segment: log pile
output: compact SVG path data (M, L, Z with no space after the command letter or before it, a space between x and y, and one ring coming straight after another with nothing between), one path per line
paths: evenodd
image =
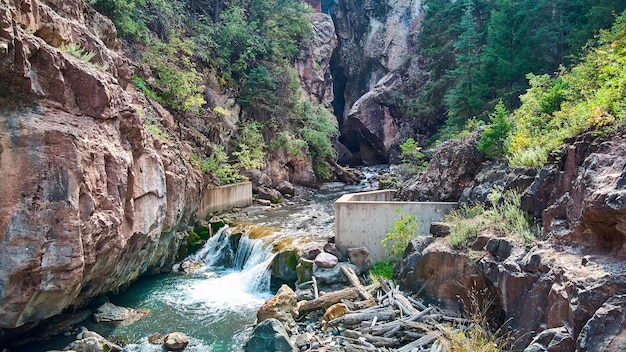
M353 286L337 291L333 291L310 300L303 300L298 303L300 315L300 331L307 331L294 336L293 340L300 351L394 351L402 352L423 351L444 351L443 333L460 332L468 328L471 322L453 313L447 312L435 306L427 306L419 300L402 292L390 282L384 281L364 287L352 270L347 270L343 272Z

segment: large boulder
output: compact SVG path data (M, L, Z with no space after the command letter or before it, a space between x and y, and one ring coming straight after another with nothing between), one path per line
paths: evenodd
M257 324L271 318L279 320L288 327L294 327L296 324L294 318L298 317L297 301L295 292L287 285L282 285L274 297L271 298L266 301L257 312Z
M0 4L0 81L11 84L0 84L0 178L0 324L2 339L29 326L61 313L68 307L80 307L96 296L118 290L144 273L169 270L184 239L179 233L183 225L192 222L199 211L201 197L207 181L188 163L189 145L152 136L144 126L144 117L159 121L174 120L165 109L156 109L130 85L130 69L122 55L113 23L81 1L7 0ZM63 43L74 43L95 54L90 65L58 48ZM138 105L143 105L140 115Z
M284 325L278 320L273 318L269 318L256 326L247 342L244 346L243 350L246 352L296 352L298 351L291 341Z
M471 185L475 177L480 170L485 158L477 149L478 133L463 138L447 141L438 146L430 161L429 165L426 171L405 182L399 192L398 197L403 200L416 201L458 201L461 197L465 188Z
M179 332L173 332L166 335L163 341L163 345L169 350L178 351L182 350L186 348L189 342L187 338L183 334Z
M610 298L595 312L592 318L587 321L580 334L577 341L579 351L626 351L626 294L621 294Z

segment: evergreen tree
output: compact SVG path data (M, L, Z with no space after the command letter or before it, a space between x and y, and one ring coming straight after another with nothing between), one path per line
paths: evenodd
M456 53L456 68L449 73L450 78L456 83L446 94L444 98L448 111L448 119L454 124L461 127L466 120L478 112L483 103L480 92L477 73L479 69L480 58L479 35L477 29L477 23L474 16L475 4L473 0L466 0L464 4L464 12L460 24L460 28L461 32L458 39L453 46Z
M479 151L487 157L492 158L498 157L503 155L507 149L506 143L507 137L512 128L512 124L508 119L508 111L501 100L496 106L494 112L490 116L490 120L491 124L485 129L477 146Z

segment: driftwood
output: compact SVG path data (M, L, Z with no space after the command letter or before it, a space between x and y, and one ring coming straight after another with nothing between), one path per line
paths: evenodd
M341 270L353 286L345 289L325 294L316 299L298 302L301 316L318 309L324 309L336 303L344 303L349 310L344 315L322 323L329 329L314 334L317 348L311 343L309 351L320 350L319 346L339 346L339 350L350 351L402 352L417 351L443 351L444 345L441 339L445 334L462 332L470 325L470 321L436 307L427 305L415 298L405 294L391 283L382 281L376 285L363 286L352 269ZM306 326L307 331L315 331L314 322ZM300 350L308 351L299 345ZM319 315L312 315L319 320Z
M330 292L322 295L317 298L312 300L304 301L299 302L298 309L300 314L323 308L327 308L336 303L340 302L344 299L349 299L354 300L359 296L358 289L351 287L346 289Z
M340 269L349 281L358 291L361 297L366 300L373 300L374 298L362 285L356 274L353 269L347 266L342 266Z

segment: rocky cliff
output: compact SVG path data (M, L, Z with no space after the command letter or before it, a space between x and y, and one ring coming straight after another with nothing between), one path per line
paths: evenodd
M339 0L328 7L334 21L339 43L332 60L331 64L335 81L335 113L339 119L342 136L340 142L347 147L348 153L343 153L340 162L354 164L367 164L388 163L392 149L412 130L411 123L404 116L404 112L397 109L397 97L408 79L424 80L419 65L419 56L413 43L413 36L418 32L423 3L419 0L373 0L364 2L348 0Z
M0 179L0 290L0 339L12 329L32 324L60 313L68 307L78 307L96 295L117 290L148 271L168 269L185 234L179 232L180 227L194 218L205 183L202 175L188 165L188 145L172 138L153 137L144 126L145 119L174 121L165 110L146 101L128 84L131 70L122 54L113 24L80 1L56 0L1 0L0 5ZM95 54L90 61L73 56L67 48L71 45Z
M471 246L471 251L454 250L447 246L445 239L425 237L411 244L398 268L401 284L408 289L421 292L455 309L466 310L476 304L499 324L505 323L513 329L513 350L540 351L602 351L626 349L625 337L626 285L625 245L626 193L625 182L626 160L622 157L626 143L626 135L620 131L613 135L584 134L572 140L553 158L552 163L537 172L523 169L511 170L500 164L489 162L478 164L473 157L443 158L444 162L432 162L425 174L415 179L425 183L418 187L415 181L404 194L419 197L447 198L441 195L453 195L464 202L483 201L494 186L523 191L522 208L543 220L542 239L530 243L502 234L482 233ZM462 184L441 184L436 176L446 172L474 177L471 182ZM447 155L444 144L437 155ZM428 185L439 190L430 194Z

